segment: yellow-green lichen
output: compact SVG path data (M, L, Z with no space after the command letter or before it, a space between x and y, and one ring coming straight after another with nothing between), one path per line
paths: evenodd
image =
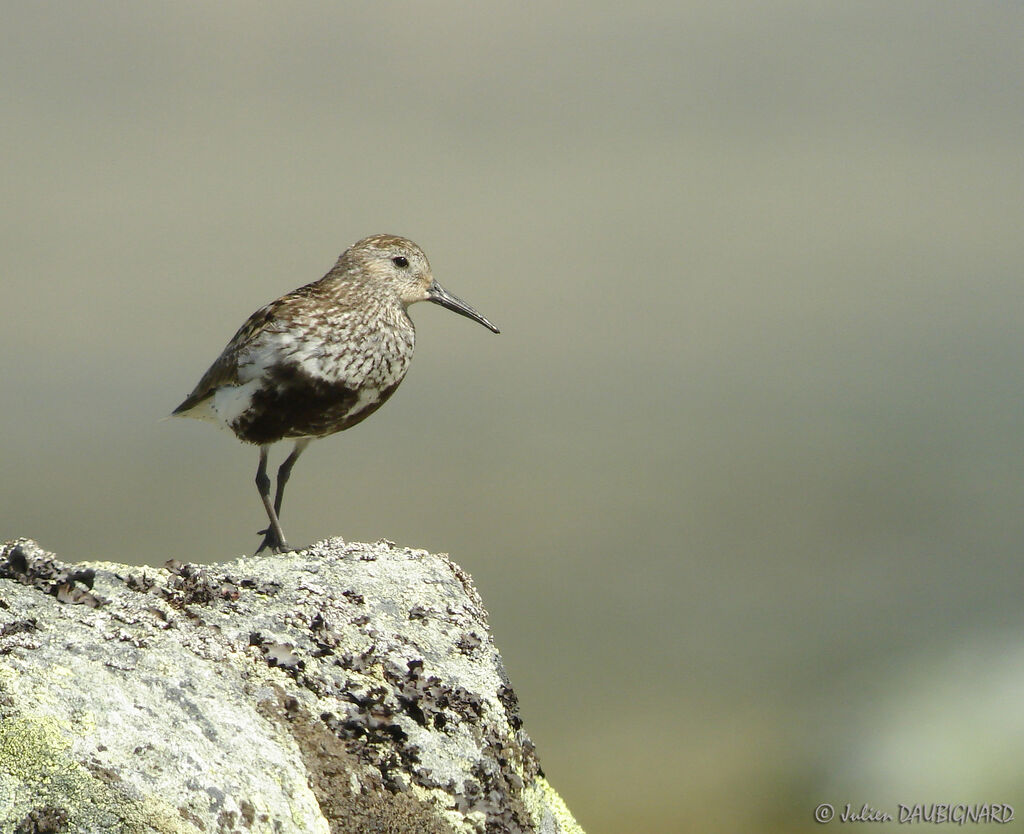
M584 834L583 830L575 820L562 799L544 777L537 777L533 784L526 786L523 792L524 801L533 821L539 827L542 819L549 815L553 817L558 826L559 834Z
M63 774L62 762L66 761L70 744L60 733L57 722L49 717L30 720L20 717L6 717L0 721L0 781L15 780L22 783L37 786L48 784Z
M95 776L69 756L70 742L61 734L58 723L48 718L9 715L0 720L0 828L13 827L34 808L50 805L66 809L74 830L93 830L98 823L105 830L119 834L198 834L198 829L182 819L174 809L159 799L132 799Z

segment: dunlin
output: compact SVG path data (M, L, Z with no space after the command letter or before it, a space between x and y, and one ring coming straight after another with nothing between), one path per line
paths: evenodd
M346 250L323 278L299 288L260 308L245 322L173 415L209 421L231 430L240 440L260 447L256 482L269 522L257 553L268 547L275 553L289 549L280 522L283 493L295 462L311 440L350 428L368 417L390 397L405 376L414 352L415 330L407 309L413 303L428 300L475 320L496 333L500 330L465 302L445 290L433 277L425 253L411 240L391 235L376 235L361 240ZM273 502L267 472L268 449L276 440L294 440L294 447L279 468Z

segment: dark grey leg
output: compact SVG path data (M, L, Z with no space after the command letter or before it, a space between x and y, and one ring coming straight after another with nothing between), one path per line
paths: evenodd
M270 480L266 472L268 447L260 446L259 464L255 482L266 511L269 521L269 525L264 532L264 538L256 554L269 547L273 553L278 553L288 549L283 532L275 508L270 499Z
M274 504L275 514L280 518L284 489L287 482L290 476L292 468L300 455L310 443L310 439L300 439L295 442L293 450L281 465L278 470L276 492Z

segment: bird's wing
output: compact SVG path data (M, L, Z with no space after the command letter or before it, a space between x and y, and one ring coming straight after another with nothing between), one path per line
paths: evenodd
M284 324L281 319L287 315L289 296L284 296L254 312L239 329L228 343L220 355L207 370L191 393L171 414L181 414L187 412L212 395L220 386L239 384L239 357L260 335L277 329Z

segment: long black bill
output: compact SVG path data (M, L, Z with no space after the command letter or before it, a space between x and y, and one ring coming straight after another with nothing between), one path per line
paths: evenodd
M468 304L446 290L435 280L431 285L428 291L429 295L429 300L457 313L472 319L483 325L495 333L501 333L498 328Z

